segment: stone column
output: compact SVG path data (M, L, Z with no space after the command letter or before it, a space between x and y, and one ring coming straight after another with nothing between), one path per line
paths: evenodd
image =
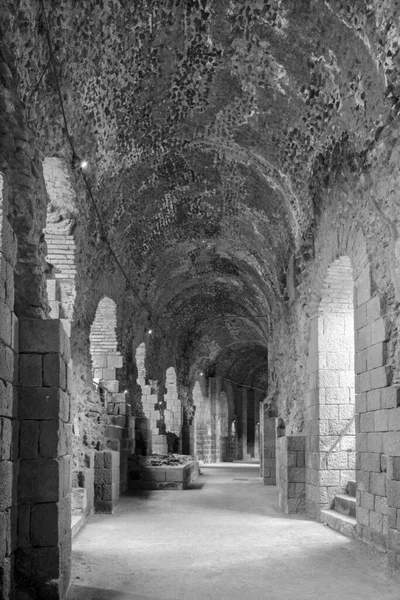
M264 425L263 442L263 471L261 475L263 478L264 485L276 485L276 433L277 419L273 417L269 417L268 410L269 410L268 405L263 405L262 408L264 412L264 416L263 421Z
M62 599L66 597L70 581L71 543L71 449L70 396L68 391L69 371L69 340L59 320L46 320L27 319L20 321L19 344L19 389L18 416L20 423L19 454L19 468L17 492L18 512L18 534L15 564L15 581L18 596L25 599L36 598Z
M278 438L276 447L277 457L277 483L279 495L279 504L282 510L286 513L301 513L305 511L305 484L306 480L305 459L306 436L284 436Z
M247 443L247 389L243 387L242 394L242 457L244 461L248 458Z

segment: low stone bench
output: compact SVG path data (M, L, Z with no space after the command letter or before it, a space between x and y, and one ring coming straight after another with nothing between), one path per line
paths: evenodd
M137 462L136 458L131 456L128 460L128 489L133 490L169 490L167 489L178 490L187 489L192 482L196 479L199 473L199 466L197 460L193 460L184 464L173 466L168 465L154 466L143 465Z

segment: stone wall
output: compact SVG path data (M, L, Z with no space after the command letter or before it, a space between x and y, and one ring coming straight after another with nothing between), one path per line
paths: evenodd
M20 321L19 334L19 373L18 408L19 430L17 501L18 520L15 559L15 585L18 590L26 592L26 597L46 597L50 594L57 597L65 597L70 581L71 527L71 401L69 392L70 370L70 357L69 340L60 321L52 320L25 319Z
M317 516L320 508L330 507L336 494L345 492L348 481L355 479L355 411L354 336L353 277L350 259L342 256L329 267L321 291L321 299L315 316L312 320L308 362L309 380L308 405L306 411L308 437L307 470L307 503L309 512Z
M331 206L322 217L315 245L315 260L311 260L297 285L290 307L290 315L286 321L288 328L279 332L280 342L284 342L284 349L271 344L272 356L284 358L285 371L279 371L279 365L271 359L271 368L276 370L280 400L279 410L285 420L289 434L301 431L306 434L306 486L307 512L318 517L321 505L330 505L334 493L342 490L347 480L352 478L356 466L357 496L357 530L361 539L388 550L391 564L398 564L396 480L388 464L398 456L399 450L395 445L400 433L398 392L399 372L396 334L397 328L394 295L396 282L391 279L391 248L386 254L381 246L384 234L377 235L378 226L369 209L364 206L365 212L375 224L375 238L369 225L359 226L364 216L360 208L356 218L340 219L335 211L339 208ZM354 318L337 313L330 324L329 306L334 291L335 279L329 279L332 265L342 264L345 257L351 262ZM342 333L352 328L352 319L354 323L354 372L351 371L350 347ZM352 385L350 380L355 375L355 429L344 430L350 422L352 409ZM347 289L346 273L342 272L336 289ZM326 304L320 312L321 300L325 297ZM328 368L327 358L336 362ZM354 438L356 450L356 462L354 466ZM371 252L380 259L371 259ZM330 294L325 286L329 283Z
M14 307L14 269L16 257L16 240L7 217L8 201L6 183L0 171L0 487L0 598L8 599L12 587L15 544L15 515L16 479L18 455L18 446L19 424L17 418L17 408L15 384L18 371L14 372L18 361L18 321L13 311Z

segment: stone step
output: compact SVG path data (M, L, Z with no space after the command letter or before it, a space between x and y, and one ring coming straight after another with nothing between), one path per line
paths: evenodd
M352 496L346 495L336 495L334 501L334 509L344 515L349 516L355 518L356 516L356 498Z
M347 537L352 538L356 538L356 527L357 523L355 518L344 515L332 509L325 509L321 510L320 521L336 531Z
M349 496L356 497L356 481L350 480L347 485L347 492Z

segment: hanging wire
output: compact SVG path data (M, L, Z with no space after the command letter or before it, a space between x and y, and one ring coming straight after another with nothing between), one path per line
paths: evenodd
M57 91L58 97L63 119L66 136L72 152L72 161L79 161L79 159L70 133L63 100L61 90L56 64L50 32L50 27L44 5L44 0L40 0L45 26L45 33L50 56L49 60L51 64ZM103 239L107 245L112 256L133 294L147 312L151 312L148 305L142 300L136 291L127 274L110 243L107 236L105 227L102 221L101 215L94 197L92 191L91 187L82 169L80 169L80 173L83 180L100 225Z
M52 68L64 125L66 137L72 153L72 161L80 163L69 129L57 70L56 60L54 54L50 31L49 23L44 4L44 0L40 0L45 27L44 27L50 58L40 78L30 96L31 98L41 81L50 64ZM136 298L147 312L151 312L150 307L142 300L132 284L126 271L120 262L108 239L101 215L88 180L80 167L79 171L83 180L98 220L102 234L102 238L108 247L110 253L132 292ZM256 387L238 383L225 377L219 376L223 379L237 386L251 389L266 393L265 390ZM221 318L264 318L270 315L225 315ZM181 318L177 316L157 316L156 319ZM165 336L166 332L159 326L161 331Z

